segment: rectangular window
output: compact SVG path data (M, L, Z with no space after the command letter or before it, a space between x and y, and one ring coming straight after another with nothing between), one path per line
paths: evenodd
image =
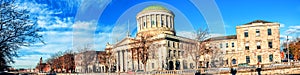
M246 56L246 63L250 63L250 56Z
M155 25L155 21L152 20L151 23L151 25Z
M246 42L245 46L245 50L249 50L249 42Z
M232 47L234 47L234 42L232 42Z
M170 47L170 41L167 41L168 47Z
M171 55L171 50L169 50L169 53L168 51L169 54L168 56L170 59Z
M244 32L244 36L247 37L248 37L248 30L245 30Z
M226 43L226 48L228 48L228 43Z
M256 36L260 36L260 30L258 29L256 29Z
M173 56L176 57L176 52L177 51L173 50Z
M182 56L181 55L181 51L178 51L178 57Z
M193 63L190 63L190 69L193 69L194 65L193 67Z
M272 41L269 41L268 43L268 47L270 48L274 48L272 46Z
M152 70L154 67L154 63L152 63Z
M173 42L173 48L175 48L175 46L176 42Z
M270 27L267 31L268 31L268 35L272 35L272 31Z
M258 62L262 62L262 60L261 55L259 55L257 56Z
M222 43L220 43L220 48L222 48Z
M152 52L152 57L154 60L155 56L155 52Z
M261 43L259 42L257 42L257 49L261 49Z
M273 62L273 54L270 54L269 57L269 61L272 62Z
M143 25L145 29L146 27L146 22L143 22Z
M161 20L161 25L163 28L164 24L164 20Z

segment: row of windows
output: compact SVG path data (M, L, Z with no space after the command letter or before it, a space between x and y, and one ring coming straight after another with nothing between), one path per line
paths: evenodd
M168 47L171 47L176 48L176 44L177 46L177 48L179 43L170 41L167 42Z
M261 49L261 41L257 41L256 44L256 49ZM250 48L249 47L249 43L248 40L245 44L245 50L249 50ZM268 41L268 48L273 48L272 43L272 41Z
M255 32L257 37L260 36L260 29L256 29L256 31ZM244 37L249 37L248 30L245 30L244 33ZM268 35L272 35L272 31L269 27L269 29L267 29L267 33Z
M177 42L169 41L167 41L167 46L170 47L184 49L182 48L189 49L194 49L196 46L193 44L185 44Z
M170 27L172 28L172 24L173 20L172 17L167 16L163 18L161 16L160 19L161 24L160 22L161 27L165 27L163 26L166 25L167 28L170 23ZM150 20L151 23L151 28L152 26L153 25L157 25L157 21L155 20L157 17L158 16L154 17L150 17L151 22ZM143 23L141 24L143 24L143 28L144 28L148 27L146 26L147 24L146 23L146 19L145 18L141 18L140 21L140 23L143 19ZM146 18L149 19L149 17ZM140 29L142 28L141 26ZM167 24L165 24L165 23L166 23Z
M232 49L233 48L235 47L234 42L231 43L231 44ZM221 42L219 46L221 47L219 48L223 48L223 44ZM229 43L227 43L225 45L227 49L229 47Z
M184 51L178 51L174 50L170 50L168 51L168 55L169 59L171 57L180 57L180 56L184 55Z
M246 56L246 63L250 63L251 62L250 59L251 59L250 56ZM257 56L257 61L260 62L262 62L262 56L260 55ZM273 54L270 54L269 57L269 62L273 62ZM235 63L235 62L234 61L234 63Z

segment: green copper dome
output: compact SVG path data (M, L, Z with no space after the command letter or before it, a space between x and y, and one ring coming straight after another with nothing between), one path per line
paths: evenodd
M143 11L157 10L162 10L169 11L169 10L162 6L158 5L151 5L153 6L149 6L143 9Z

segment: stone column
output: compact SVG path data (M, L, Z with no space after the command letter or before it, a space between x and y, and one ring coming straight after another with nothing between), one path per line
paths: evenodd
M180 60L180 70L183 70L183 60Z
M144 22L143 23L144 29L147 28L147 17L145 16L143 16L143 20ZM144 26L144 24L145 24L145 25Z
M149 20L150 24L150 28L152 28L152 14L148 16L151 18Z
M120 72L123 72L123 66L124 68L123 61L123 56L124 58L123 54L123 50L120 51L120 57L121 55L120 60L121 58L120 65Z
M155 27L157 27L157 20L158 22L157 17L159 15L155 14L155 21L154 19L155 23Z
M169 18L168 17L170 16L166 15L166 27L169 28L170 27L169 24Z
M160 14L161 19L160 17L161 24L160 22L160 27L164 27L163 24L164 23L163 18L163 14Z
M143 24L142 19L140 16L139 18L140 30L144 29L143 28Z
M117 64L116 69L117 67L117 72L120 72L119 68L120 64L120 53L121 52L117 51L117 56L116 54L117 58Z
M165 21L164 23L165 27L169 27L167 25L167 15L163 15L166 17L163 18L165 18L164 22Z
M125 72L127 72L128 68L128 49L126 49L125 52Z
M158 16L157 21L157 27L161 27L161 14L156 15Z
M170 21L171 19L170 24L170 28L173 28L174 24L173 26L173 16L170 16Z

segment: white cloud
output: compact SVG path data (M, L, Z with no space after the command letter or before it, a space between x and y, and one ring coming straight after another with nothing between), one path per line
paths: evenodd
M95 24L97 24L96 21L90 21L88 22L78 22L74 23L73 28L73 48L77 48L80 47L78 48L85 46L85 45L89 45L93 48L94 48L95 38L94 40L95 36L95 33L97 25Z
M59 51L63 51L72 48L72 45L73 31L69 30L63 30L66 29L72 29L72 27L74 19L73 17L60 17L55 15L58 14L62 14L63 12L57 9L49 10L47 4L41 4L34 2L21 2L16 4L18 5L16 6L21 7L18 9L28 9L30 12L31 16L36 17L37 17L37 23L39 27L45 28L48 30L41 32L37 32L42 35L43 35L44 39L44 42L47 44L41 46L40 43L34 44L39 46L26 47L22 47L22 49L18 50L19 55L21 55L21 57L15 58L16 63L10 65L14 66L12 67L21 68L34 68L39 60L40 56L41 57L45 60L51 56L49 55L51 55Z
M47 55L26 55L28 56L23 56L19 58L18 59L20 60L15 60L16 64L12 64L14 65L14 68L35 68L37 63L38 63L41 56L43 58L43 60L47 60L44 58L48 58L51 56Z
M211 35L210 33L210 37L214 37L225 36L224 34L216 34L212 33Z
M289 26L287 30L285 32L286 34L290 34L299 33L300 31L300 25L295 25L297 26Z
M282 28L285 27L285 24L280 24L281 29Z

